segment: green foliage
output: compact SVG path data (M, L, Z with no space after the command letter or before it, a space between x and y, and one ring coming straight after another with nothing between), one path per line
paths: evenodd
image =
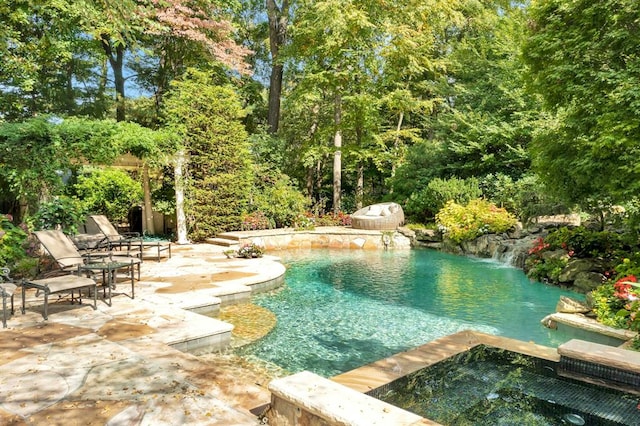
M48 202L40 203L38 210L32 218L33 226L36 230L42 230L59 229L68 234L72 235L77 233L77 226L84 221L84 217L86 212L82 203L75 199L65 196L59 196Z
M15 226L12 222L12 217L9 215L0 215L0 267L6 267L13 269L15 264L26 258L25 244L27 240L27 234L23 228Z
M273 223L278 228L293 226L297 217L305 211L308 206L308 200L294 186L289 177L283 174L274 172L257 174L254 186L253 202L249 206L255 211L260 212L265 215L269 223Z
M556 198L550 196L548 192L536 175L528 173L516 180L509 176L501 173L485 175L481 181L481 187L485 198L499 206L503 207L512 212L524 223L531 218L542 215L563 214L571 212L570 208L561 202Z
M625 237L618 233L610 231L596 231L583 227L572 228L562 227L552 231L546 236L544 240L549 246L549 250L562 249L572 253L572 256L609 259L616 256L616 253L623 251L628 251L631 247Z
M232 88L213 85L206 73L191 69L180 82L175 82L171 92L165 100L165 114L169 128L180 136L183 146L189 154L187 169L188 177L185 190L185 197L188 201L185 206L188 221L189 237L194 241L201 241L222 231L239 230L242 224L242 216L247 210L253 179L248 137L241 120L245 116L245 112L236 93Z
M454 242L458 243L475 239L479 236L488 233L501 233L507 231L515 225L517 220L514 216L503 208L498 208L493 204L481 199L471 201L465 206L460 205L450 200L441 211L436 216L436 222L445 237Z
M418 192L414 192L406 203L405 212L411 219L423 223L433 219L437 213L445 206L448 201L453 201L458 204L466 204L470 201L478 198L482 195L480 189L478 180L474 178L461 179L455 178L445 179L436 178L431 180L425 188Z
M597 317L598 321L605 325L606 325L618 328L627 328L627 318L618 314L619 311L624 308L626 302L615 295L616 291L614 287L613 283L606 283L592 291L591 295L593 302L593 310Z
M533 166L548 187L565 200L583 205L591 198L598 200L610 200L614 203L636 196L640 189L640 170L635 165L640 154L640 105L636 83L640 72L640 56L636 53L640 42L640 33L637 29L638 7L636 0L604 0L595 2L586 0L545 0L532 3L530 10L530 33L524 48L524 57L528 65L530 86L543 97L550 114L540 126L532 145Z
M141 203L143 196L142 186L127 173L116 169L85 168L77 177L77 181L71 189L74 195L79 200L84 212L94 214L104 214L113 222L118 223L127 221L129 211L133 207Z
M568 256L547 258L546 259L538 256L532 256L527 258L525 268L529 277L533 279L541 282L558 283L560 274L567 265L568 263Z

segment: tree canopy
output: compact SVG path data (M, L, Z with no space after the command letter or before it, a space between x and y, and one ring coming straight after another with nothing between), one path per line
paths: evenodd
M640 6L634 0L608 0L593 2L582 0L539 0L532 3L530 33L524 47L524 57L528 65L531 88L541 94L550 115L539 122L542 126L533 144L534 167L549 188L569 200L584 205L591 199L606 199L617 202L637 196L640 186L640 168L637 163L640 153L640 92L637 85L640 80L640 57L638 49L640 42Z
M108 164L125 151L143 160L144 208L151 212L149 167L163 167L166 183L179 178L181 160L186 160L186 178L217 188L224 184L236 189L239 201L217 221L194 233L199 239L224 228L238 227L242 217L260 205L279 223L290 223L303 206L310 205L315 211L352 212L364 204L390 199L424 212L415 220L430 220L444 197L463 192L465 197L476 192L524 212L536 210L514 205L515 200L542 200L553 194L564 205L594 206L635 198L639 188L638 143L640 108L638 85L640 68L638 57L640 6L631 0L535 0L530 2L458 0L421 1L304 0L224 2L219 0L57 1L11 0L0 5L0 142L2 153L0 177L3 199L9 195L33 206L60 187L64 172L85 163ZM282 190L291 210L283 215L265 206L265 193ZM186 182L187 202L208 203L205 196L193 195L202 188ZM257 176L246 171L256 162ZM303 191L306 202L291 191ZM522 192L507 197L508 188ZM252 185L262 175L265 184Z

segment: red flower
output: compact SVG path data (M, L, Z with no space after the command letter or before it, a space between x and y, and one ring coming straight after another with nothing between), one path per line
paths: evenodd
M618 279L614 285L615 293L614 291L614 296L618 298L626 300L631 298L631 296L636 297L636 295L630 292L632 285L629 283L636 283L637 279L634 275L630 275Z

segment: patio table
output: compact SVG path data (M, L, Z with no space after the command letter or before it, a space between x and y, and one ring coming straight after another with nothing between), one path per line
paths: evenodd
M112 307L112 290L115 286L117 270L121 270L126 269L129 275L131 283L131 298L135 299L134 286L134 262L106 260L106 257L103 261L87 263L79 267L80 271L91 272L102 272L102 279L103 291L108 291L108 305Z

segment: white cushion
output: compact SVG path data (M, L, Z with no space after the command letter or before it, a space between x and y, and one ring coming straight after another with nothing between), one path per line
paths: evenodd
M382 208L382 206L378 205L372 205L369 209L365 215L368 216L380 216Z

